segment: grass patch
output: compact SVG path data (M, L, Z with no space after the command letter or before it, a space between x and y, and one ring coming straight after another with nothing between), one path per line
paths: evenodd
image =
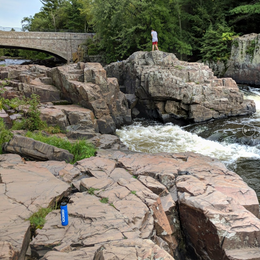
M136 195L136 191L132 190L134 191L131 191L132 194Z
M101 198L100 201L102 203L106 203L104 204L108 203L109 199L105 197L103 198Z
M2 148L2 147L5 142L9 142L13 136L13 134L7 129L6 128L5 124L2 118L0 118L0 154L2 154L3 153Z
M42 229L46 221L45 218L47 215L47 214L51 212L53 210L50 208L40 208L37 212L33 213L27 220L29 220L32 227L32 228L39 229L37 228Z
M100 189L96 189L92 187L87 190L88 194L93 195L95 194L93 193L97 190L98 190Z
M91 144L89 142L88 144L86 140L80 140L73 143L65 139L57 137L58 136L45 136L40 133L37 133L27 132L26 136L35 140L40 141L47 144L52 145L59 148L67 150L72 154L74 155L74 160L73 158L72 164L80 160L94 156L96 151L95 147Z

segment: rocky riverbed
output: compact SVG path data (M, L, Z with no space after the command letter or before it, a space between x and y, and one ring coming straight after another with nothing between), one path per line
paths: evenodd
M250 114L254 112L254 102L245 100L232 79L216 79L208 67L196 64L180 63L174 55L160 52L148 53L135 53L126 61L121 63L122 75L128 75L125 79L126 95L121 91L117 78L109 78L105 69L99 63L80 63L67 65L51 69L38 65L10 66L0 69L0 77L5 85L3 97L8 98L29 96L34 93L40 96L41 104L39 108L42 120L53 126L57 125L66 132L66 138L72 139L85 138L94 143L99 149L96 156L79 161L72 165L65 162L71 155L66 152L25 137L23 131L16 132L12 140L3 146L7 154L0 155L0 245L1 259L26 259L39 258L47 260L62 259L173 259L177 260L188 259L236 259L260 259L260 231L259 206L256 194L237 174L227 169L224 164L213 158L193 153L169 153L151 154L130 152L114 134L116 129L125 124L130 124L140 109L140 101L143 105L148 100L138 94L143 87L150 93L149 97L156 106L150 107L165 118L177 118L176 109L182 107L186 112L184 119L199 121L226 116ZM65 227L61 226L60 213L59 209L55 209L47 215L45 224L42 229L37 229L32 237L28 218L42 207L55 207L65 196L68 200L69 225ZM16 111L11 109L2 111L0 115L9 126L21 117L24 108L20 108ZM220 105L222 110L206 107L214 99L219 101L211 103L215 106ZM188 90L195 95L193 101L185 99ZM127 82L137 90L130 94ZM172 82L175 88L168 96ZM237 108L232 110L228 104L230 103ZM181 72L176 66L183 66ZM125 72L132 71L131 76ZM30 157L31 161L23 160ZM215 112L208 113L208 109ZM170 103L172 108L168 110Z

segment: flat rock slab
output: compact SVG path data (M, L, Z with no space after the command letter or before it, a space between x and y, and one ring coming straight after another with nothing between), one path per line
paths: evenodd
M259 260L260 258L260 248L244 248L242 249L226 250L226 254L228 255L229 259L234 260Z
M85 192L86 193L77 193L71 197L72 204L68 204L69 218L69 225L63 228L60 223L60 214L59 210L51 212L46 218L46 223L42 230L38 230L38 234L31 243L32 253L40 257L52 249L56 251L63 251L65 247L69 252L75 247L88 247L111 241L119 241L130 236L137 238L139 233L135 230L135 226L131 224L130 219L121 213L111 204L101 202L100 198L91 195Z
M85 248L76 251L68 252L63 252L51 251L46 254L41 260L61 260L59 259L68 260L72 260L70 259L79 260L85 259L88 260L100 260L98 259L111 260L117 259L120 260L140 260L153 259L174 260L174 258L165 251L155 244L150 240L135 239L135 240L130 239L128 240L122 240L120 243L116 242L112 242L105 244L101 246L96 246Z
M111 159L130 173L136 176L148 187L154 190L154 182L149 182L149 176L158 180L170 190L173 199L177 200L179 207L180 219L184 233L189 244L194 251L201 257L208 259L237 259L230 254L228 256L225 250L246 249L250 247L257 252L260 241L260 233L259 206L256 194L237 174L228 170L222 162L212 158L192 153L174 154L141 154L124 153L120 151L99 151L97 156ZM167 203L168 195L161 199L164 209L167 215L167 207L174 207L174 202ZM249 256L245 259L255 259ZM158 185L158 191L160 191L160 186ZM177 194L174 192L177 187Z
M65 194L69 190L69 185L55 178L49 170L38 165L23 161L19 155L7 154L9 155L0 155L0 239L0 251L4 255L2 259L24 259L25 253L30 241L30 223L26 219L30 217L33 213L38 211L42 207L47 207Z

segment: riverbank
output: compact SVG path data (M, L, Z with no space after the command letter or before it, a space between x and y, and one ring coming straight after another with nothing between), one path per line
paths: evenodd
M17 255L23 257L29 244L28 256L46 259L75 259L79 258L94 259L110 257L111 252L120 259L145 259L154 257L172 260L211 258L207 259L236 259L237 255L241 254L248 259L254 255L260 258L260 251L256 245L260 239L259 205L256 194L238 175L228 169L217 159L189 152L177 153L138 153L120 150L120 144L113 150L99 150L96 156L79 161L72 165L62 161L24 161L23 150L14 145L11 152L22 156L9 154L0 156L1 179L0 177L1 196L5 202L1 211L4 230L0 245L14 260ZM67 138L96 138L105 134L114 134L118 128L131 123L131 116L135 106L130 101L130 97L121 92L117 79L107 77L106 72L100 64L86 63L77 63L51 69L38 65L11 66L0 70L0 75L4 80L5 98L29 96L33 93L38 94L41 102L39 107L41 119L53 126L60 126L66 133ZM53 211L47 215L44 227L35 231L36 236L30 241L30 224L26 220L30 214L37 212L42 207L50 207ZM64 228L60 224L60 215L57 207L64 196L69 199L70 224ZM167 137L174 136L179 137L179 143L168 138L164 145L175 144L179 147L184 146L188 135L182 138L183 128L177 127L175 132L171 132ZM146 138L157 137L157 144L161 141L157 134L160 130L146 126L144 130L152 131L150 136L145 133L139 143L147 145ZM20 118L11 116L16 112L22 112L18 106L17 111L4 111L3 116L10 123ZM245 100L236 86L227 89L237 94L238 105ZM42 145L34 144L31 150L40 153ZM214 85L213 90L225 89ZM194 89L199 84L193 83ZM172 124L165 124L166 129ZM6 211L10 206L13 211ZM190 148L197 143L192 142ZM53 153L59 153L53 148Z

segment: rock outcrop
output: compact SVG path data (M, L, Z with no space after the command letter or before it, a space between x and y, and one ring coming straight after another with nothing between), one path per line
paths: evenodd
M128 104L125 95L120 91L117 79L113 78L107 78L106 72L99 63L78 63L54 68L52 69L41 66L34 65L14 66L0 68L0 79L9 79L3 82L5 89L3 96L9 99L22 96L29 97L33 93L39 95L41 103L46 103L41 110L42 114L42 118L52 125L58 125L63 129L73 133L84 130L86 132L94 133L99 132L102 134L114 134L116 129L122 125L131 123L131 111L128 107ZM64 105L57 107L53 105L62 105L62 103L66 103L66 108ZM71 103L77 104L70 106Z
M154 52L137 52L133 54L126 60L110 64L105 67L108 76L117 78L120 85L124 87L127 94L135 94L138 100L135 110L134 115L150 117L154 119L158 119L164 122L172 121L175 122L177 118L190 122L198 122L231 116L248 115L255 112L255 105L253 101L248 100L244 100L243 95L239 90L234 80L227 78L220 79L214 76L212 70L207 66L201 63L191 63L180 61L173 54L156 51Z
M259 205L255 192L245 184L238 175L230 171L219 161L208 157L192 153L176 154L147 154L106 150L100 150L97 156L79 161L74 165L56 161L36 162L24 162L19 155L0 155L0 183L1 191L0 246L4 259L23 259L30 241L29 222L25 220L40 207L46 207L58 201L64 196L68 197L69 226L61 227L59 210L54 210L47 215L44 227L36 230L36 235L30 243L30 250L26 253L31 256L47 260L64 259L114 259L154 259L204 259L210 260L227 259L260 259L260 234ZM72 194L68 195L70 185L74 187ZM189 254L182 247L186 243Z
M113 78L107 78L106 72L99 63L79 63L76 65L67 65L60 67L54 68L48 71L48 76L52 78L55 86L61 91L63 96L74 103L79 104L84 107L92 110L96 118L100 133L114 133L117 128L124 124L131 123L131 114L124 94L120 91L117 79Z
M259 73L260 67L260 56L259 52L260 40L260 34L252 33L253 34L248 34L235 38L232 43L231 54L229 60L225 63L221 62L213 63L209 63L209 65L217 76L232 77L237 83L244 84L256 85L259 86L260 84L260 77Z

